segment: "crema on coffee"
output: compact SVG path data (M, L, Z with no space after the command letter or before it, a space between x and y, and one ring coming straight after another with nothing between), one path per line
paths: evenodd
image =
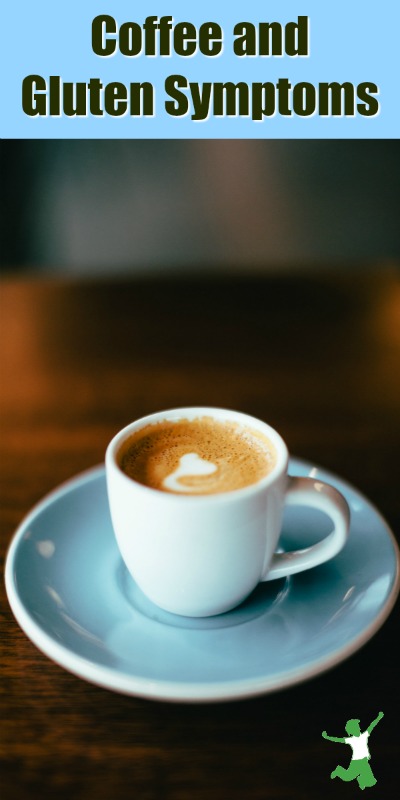
M276 451L270 440L260 432L229 421L220 421L208 416L193 419L165 420L153 424L149 424L133 433L123 444L118 455L119 466L128 477L142 484L161 491L179 494L204 495L233 491L256 483L270 473L276 464Z

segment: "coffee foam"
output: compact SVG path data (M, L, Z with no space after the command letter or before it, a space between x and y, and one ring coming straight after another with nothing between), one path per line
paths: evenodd
M276 463L276 450L268 438L258 431L231 422L219 421L205 416L194 419L167 420L147 425L131 435L121 448L118 457L119 466L129 477L140 483L165 492L192 494L212 494L236 490L256 483L272 471Z
M213 474L217 471L218 467L210 462L198 456L197 453L188 453L180 457L179 467L174 472L163 479L162 485L165 490L175 492L191 492L190 484L185 486L184 478L191 480L195 477Z

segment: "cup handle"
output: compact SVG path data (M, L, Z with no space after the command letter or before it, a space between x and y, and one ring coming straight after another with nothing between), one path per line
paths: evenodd
M334 524L334 529L328 536L308 548L284 553L275 553L269 566L267 574L262 580L267 581L297 573L319 565L333 558L344 546L348 538L350 518L350 511L347 503L343 496L332 486L312 478L296 477L289 476L289 485L286 496L286 504L291 505L311 506L326 513L332 520Z

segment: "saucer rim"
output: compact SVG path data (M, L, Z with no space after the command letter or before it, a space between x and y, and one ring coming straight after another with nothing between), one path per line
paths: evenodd
M394 563L392 587L381 610L368 626L348 643L337 649L331 654L312 661L309 666L296 667L285 672L279 671L266 676L211 682L187 682L150 679L98 664L73 652L66 646L55 641L53 637L37 624L20 598L14 578L14 567L18 549L31 522L50 505L66 494L88 482L101 478L105 473L104 465L95 466L83 471L61 483L34 505L18 526L10 542L5 559L5 583L8 600L12 611L23 632L40 651L59 666L94 685L119 693L146 699L185 703L226 702L250 698L278 691L302 683L328 671L344 661L364 646L378 631L389 616L396 602L400 589L400 553L398 543L388 523L373 503L354 486L329 470L306 460L291 456L289 463L289 475L295 466L308 470L313 469L319 471L357 495L376 516L392 543Z

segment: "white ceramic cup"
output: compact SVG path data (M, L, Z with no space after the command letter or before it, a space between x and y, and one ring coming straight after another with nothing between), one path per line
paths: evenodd
M168 611L185 616L210 616L232 609L247 597L259 582L287 576L319 565L335 556L343 547L347 539L349 526L349 509L343 496L332 486L310 478L287 476L288 450L281 436L267 424L243 413L220 409L199 407L169 410L147 416L127 426L112 439L106 451L106 477L112 521L118 545L125 564L139 587L154 603ZM203 416L235 423L265 434L276 448L277 458L273 471L256 483L238 490L208 495L191 495L168 493L145 486L128 477L119 466L117 457L124 441L141 427L164 420L194 419ZM285 503L309 506L321 510L332 518L333 531L309 548L283 553L277 552Z

